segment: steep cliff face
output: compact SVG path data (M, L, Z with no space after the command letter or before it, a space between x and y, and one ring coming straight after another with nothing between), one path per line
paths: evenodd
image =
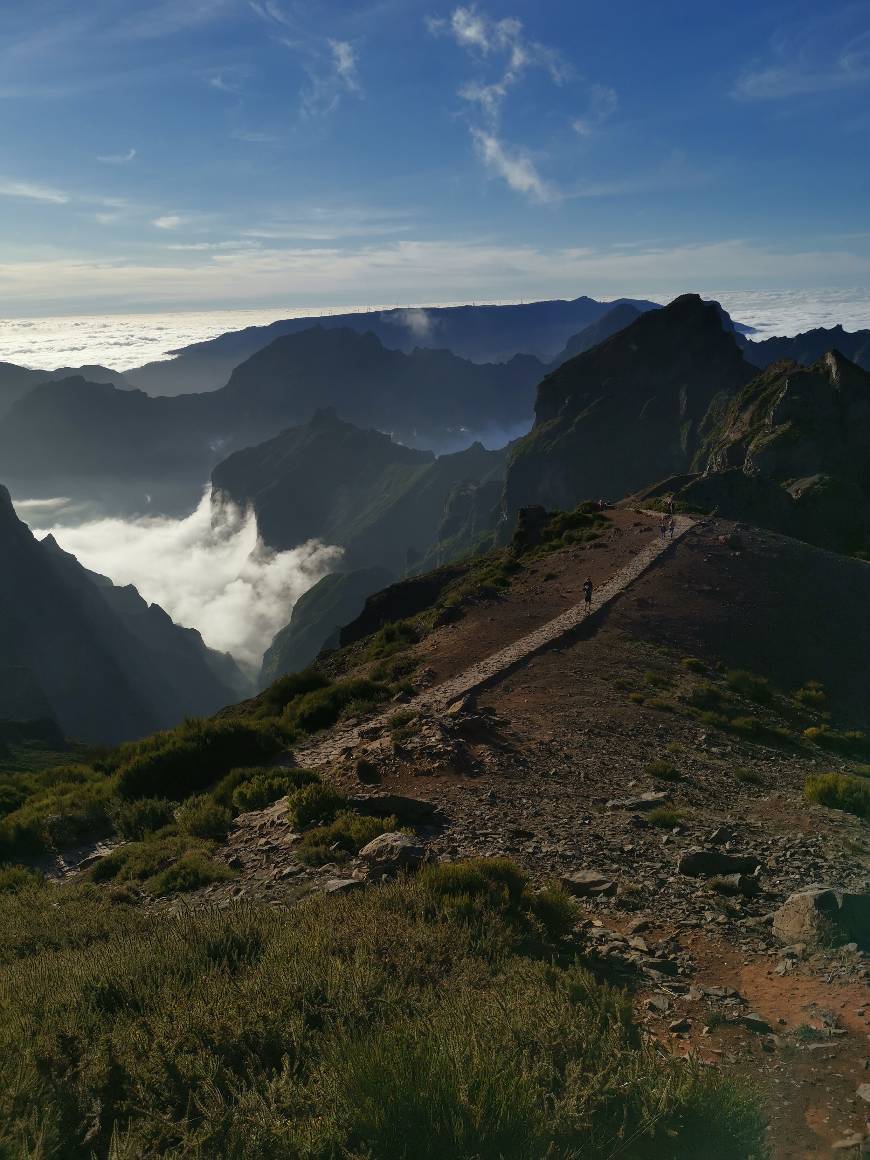
M436 541L447 498L457 486L503 476L505 456L476 444L465 451L441 457L399 445L378 431L362 430L340 419L330 410L323 410L304 426L288 429L278 437L229 457L212 472L213 493L255 511L261 536L268 545L282 551L314 538L343 547L348 568L383 566L400 575L420 561Z
M0 599L5 613L0 620L0 670L4 672L5 704L39 704L48 710L67 735L84 741L117 742L175 724L186 715L210 713L239 696L241 677L231 660L206 648L197 632L176 626L161 608L148 605L133 588L117 588L106 579L89 572L50 539L39 543L16 516L7 490L0 486ZM15 698L14 675L19 673L22 696Z
M870 375L834 350L807 369L792 362L778 363L753 380L710 425L695 464L705 473L682 490L688 502L717 507L721 513L754 521L836 550L854 551L870 547Z
M509 517L528 503L568 509L593 496L620 497L655 479L686 470L698 451L703 418L716 398L729 398L749 381L753 371L744 360L732 334L724 329L719 306L686 294L660 310L646 313L608 340L562 365L539 384L534 429L516 445L508 470L505 501Z

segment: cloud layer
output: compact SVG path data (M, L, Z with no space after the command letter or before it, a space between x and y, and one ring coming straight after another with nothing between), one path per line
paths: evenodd
M276 632L289 621L292 608L299 596L340 563L341 550L313 540L294 550L276 553L264 548L258 536L255 518L232 505L213 507L207 494L193 513L185 519L147 518L134 520L104 519L75 526L41 527L35 534L52 533L63 549L74 554L85 567L111 578L118 585L134 584L146 601L161 605L177 623L198 629L209 646L230 653L252 675L258 670L264 652ZM40 514L37 508L31 515L25 503L18 510L38 522Z

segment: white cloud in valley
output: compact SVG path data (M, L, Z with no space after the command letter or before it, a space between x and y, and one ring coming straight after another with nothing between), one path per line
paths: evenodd
M231 505L213 506L207 494L193 513L185 518L97 519L74 526L47 527L39 518L47 512L18 505L19 512L38 526L37 537L51 532L62 548L76 556L85 567L109 577L118 585L133 584L148 602L158 604L179 624L198 629L209 646L230 653L249 672L255 672L274 634L289 621L293 605L304 592L341 562L341 549L312 540L290 551L274 552L264 546L258 536L255 517Z

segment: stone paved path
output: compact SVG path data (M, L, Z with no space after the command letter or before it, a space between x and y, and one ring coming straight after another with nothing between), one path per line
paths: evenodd
M674 538L665 540L657 538L594 592L591 610L587 611L583 604L575 605L554 619L471 666L456 676L418 695L403 707L427 715L442 713L452 705L500 680L533 657L562 641L588 624L593 624L599 614L645 572L694 526L696 521L686 516L677 516ZM331 732L327 737L296 749L296 757L306 765L317 766L336 760L345 751L356 747L362 740L361 733L385 727L395 711L394 706L387 713L354 727Z

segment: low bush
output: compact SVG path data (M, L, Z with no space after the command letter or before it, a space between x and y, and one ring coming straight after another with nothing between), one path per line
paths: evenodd
M364 678L349 678L303 695L290 703L282 716L282 722L291 729L308 735L329 727L337 722L342 714L354 705L374 706L385 700L390 694L389 686Z
M772 690L767 679L745 670L729 670L726 675L726 683L731 690L745 697L764 704L769 703L772 699Z
M828 807L848 812L866 820L870 818L870 784L861 778L833 772L810 776L806 779L804 787L804 796L809 800Z
M674 782L682 780L683 774L672 764L662 759L658 759L646 765L643 771L649 776L657 779Z
M369 638L363 656L363 660L382 660L406 649L420 640L419 630L409 621L403 620L386 624Z
M695 685L686 696L687 704L699 709L714 709L721 705L724 699L723 691L712 683L706 682Z
M186 800L177 812L177 820L180 831L193 837L219 842L226 840L233 817L232 811L216 802L208 795L197 795Z
M328 824L334 821L336 817L347 805L347 798L332 787L321 783L313 783L295 791L288 797L288 818L296 829L304 829L315 824Z
M183 855L176 861L152 877L146 884L149 893L156 897L161 897L169 894L189 892L218 881L226 881L234 876L227 866L214 861L199 851L192 851Z
M1 960L0 1154L89 1160L93 1157L207 1156L230 1160L252 1157L376 1157L380 1160L526 1160L547 1155L548 1160L693 1160L700 1155L732 1160L765 1155L764 1124L754 1096L718 1071L645 1049L638 1035L628 998L555 951L534 911L542 896L516 890L517 873L469 865L446 891L439 872L347 897L312 897L290 911L254 906L156 916L136 907L115 905L91 886L24 890L0 896Z
M243 779L232 794L232 806L235 812L239 813L263 809L280 799L308 785L319 784L320 776L313 771L299 768L287 769L273 767L258 770L249 778Z
M307 865L322 865L329 862L337 861L356 853L380 834L398 830L398 820L393 816L383 819L363 816L343 809L330 824L316 827L304 833L296 849L300 860Z
M742 767L734 769L734 775L735 779L744 784L763 785L763 780L760 774L756 771L749 768Z
M693 657L683 657L680 663L683 668L690 672L701 674L707 671L707 667L700 659Z
M820 711L827 707L828 698L823 686L819 681L807 681L804 686L796 691L793 699L805 707Z
M107 836L113 830L110 812L113 790L112 780L88 767L73 766L54 769L35 775L31 791L21 806L0 820L0 860L18 860L38 857Z
M330 683L327 677L315 668L311 667L302 671L282 676L265 689L259 696L260 711L263 716L279 716L286 706L296 698L310 692L326 687Z
M850 731L838 731L824 724L819 726L811 726L803 731L803 736L812 743L827 749L848 754L862 751L866 749L866 738L864 733L856 730Z
M111 815L115 830L124 839L132 841L140 840L148 834L160 830L174 821L174 805L166 798L141 798L133 801L119 801L113 804Z
M661 688L667 687L672 683L669 675L663 672L654 670L647 670L644 674L645 681L651 686Z
M677 713L677 706L672 702L664 698L658 697L646 698L645 703L646 707L662 712L673 713Z
M203 790L237 767L254 764L274 755L281 748L282 740L277 731L266 725L239 718L230 719L188 720L174 730L156 734L144 741L121 747L119 753L120 767L117 774L117 791L120 797L128 799L161 796L177 801Z
M0 893L11 893L26 889L31 889L43 885L45 881L44 876L39 872L20 866L0 866Z
M659 828L673 829L680 825L682 821L682 815L676 810L667 806L659 806L646 813L645 817L648 823Z

